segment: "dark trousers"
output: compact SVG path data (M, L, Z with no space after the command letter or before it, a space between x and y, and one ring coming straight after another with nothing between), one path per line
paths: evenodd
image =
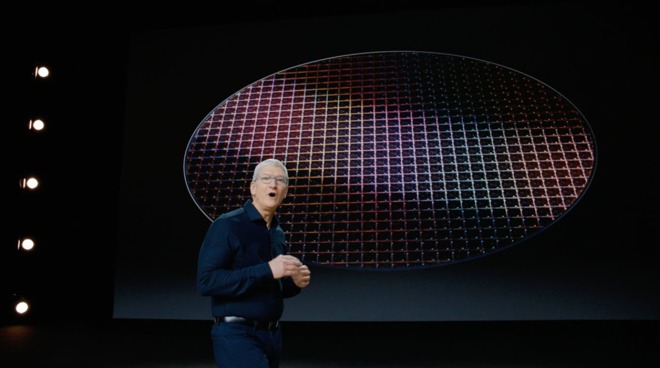
M278 368L279 364L282 347L282 337L281 326L271 330L241 323L225 322L213 324L211 331L214 355L217 367L220 368Z

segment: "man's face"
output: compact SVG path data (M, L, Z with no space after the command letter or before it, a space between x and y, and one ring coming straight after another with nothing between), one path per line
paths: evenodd
M282 169L276 166L266 166L261 169L256 181L251 183L250 188L253 199L254 206L261 212L269 212L274 213L286 196L288 191L288 186L284 172Z

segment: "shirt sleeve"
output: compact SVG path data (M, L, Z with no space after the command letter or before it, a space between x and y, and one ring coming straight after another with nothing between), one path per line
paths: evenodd
M244 267L233 268L232 263L236 253L241 246L240 242L233 229L229 220L219 218L212 223L204 239L198 256L197 279L197 290L203 296L213 296L220 297L239 296L248 292L254 287L265 282L272 281L273 277L268 263L258 263Z
M302 289L295 285L292 278L288 277L282 279L282 296L285 298L289 298L297 295L301 293Z

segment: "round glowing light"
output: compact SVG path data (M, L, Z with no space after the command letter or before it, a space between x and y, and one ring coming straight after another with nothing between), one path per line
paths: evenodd
M27 302L23 301L21 301L17 303L15 307L15 311L19 314L25 314L29 310L29 306Z
M42 78L44 78L48 77L50 73L48 68L46 67L38 67L37 70L37 75Z
M32 120L30 125L31 129L39 131L43 130L45 127L45 123L41 119L37 119L33 121Z
M36 178L32 177L33 178L29 178L26 180L26 184L27 188L31 189L35 189L38 187L39 183L39 182Z
M29 250L33 249L35 244L33 240L29 238L26 238L21 241L21 247L25 250Z

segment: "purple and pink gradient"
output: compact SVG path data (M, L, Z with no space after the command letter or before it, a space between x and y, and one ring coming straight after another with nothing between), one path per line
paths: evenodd
M306 262L335 267L369 269L400 269L445 265L484 256L519 243L551 225L572 208L585 192L594 173L596 161L595 141L585 117L565 98L542 82L503 66L470 58L438 53L397 51L348 55L316 61L281 71L248 85L221 103L202 121L190 139L184 160L184 177L193 200L209 219L243 204L249 193L248 188L254 166L263 159L274 157L286 163L291 177L289 195L280 209L280 217L288 235L291 253Z

